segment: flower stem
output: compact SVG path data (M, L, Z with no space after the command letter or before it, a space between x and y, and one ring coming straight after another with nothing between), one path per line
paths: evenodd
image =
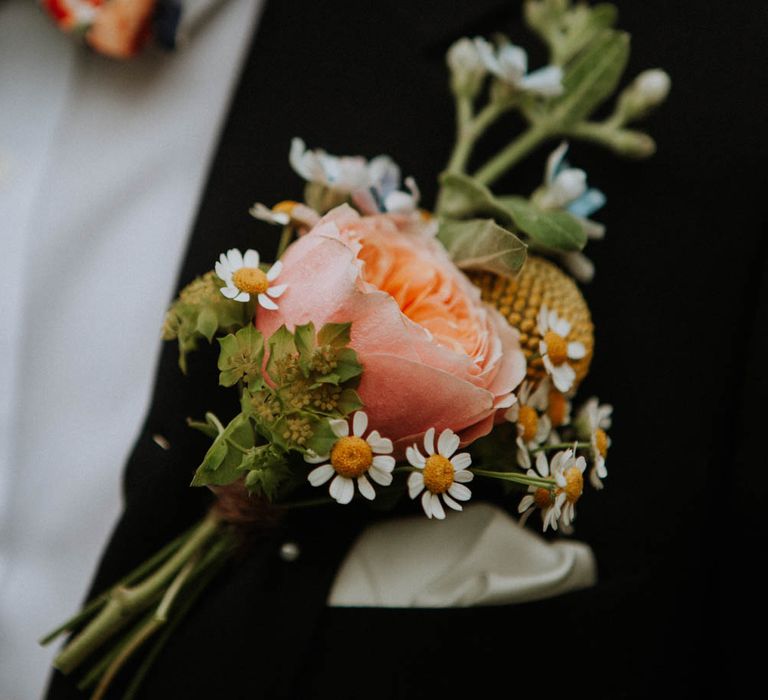
M279 260L293 239L294 231L293 227L290 225L283 226L283 228L279 242L275 260Z
M111 683L119 671L130 658L144 643L148 639L166 623L169 609L184 584L196 568L200 555L198 550L178 573L164 594L156 611L129 639L109 665L100 680L90 700L102 700Z
M477 475L512 482L528 486L530 485L551 490L555 488L555 484L552 480L543 478L533 477L523 474L512 472L497 472L484 470L475 468L470 471Z
M534 148L551 135L550 131L542 125L532 125L516 139L495 156L485 163L474 175L475 180L489 186L515 164L531 152Z
M578 448L587 448L591 447L591 443L587 442L577 442L573 443L561 443L545 445L540 446L531 450L532 453L536 453L544 451L559 450Z
M463 173L476 142L491 125L502 115L514 106L514 101L493 101L486 105L476 116L472 117L471 104L467 107L462 107L464 100L460 100L457 104L457 141L446 171Z
M137 614L148 607L157 598L163 587L210 539L220 528L220 518L211 511L188 536L185 542L164 564L141 583L132 588L119 584L110 590L107 603L99 613L59 654L54 660L54 666L65 674L70 673L97 648Z
M117 583L110 589L104 592L90 602L78 613L66 621L39 641L40 645L45 646L54 640L63 633L76 629L81 623L94 616L97 612L108 600L111 591L118 587L128 586L139 580L146 574L171 556L180 547L182 543L191 533L191 529L179 536Z

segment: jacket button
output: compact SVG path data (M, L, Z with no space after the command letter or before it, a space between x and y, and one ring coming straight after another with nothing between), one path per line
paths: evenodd
M293 562L297 560L300 555L300 549L297 543L288 541L282 544L279 551L279 555L282 560L286 562Z

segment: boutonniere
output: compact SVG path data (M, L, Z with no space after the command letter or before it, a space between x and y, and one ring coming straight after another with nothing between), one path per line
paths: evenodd
M531 70L525 50L504 38L461 38L447 52L451 88L456 102L457 136L434 207L422 207L418 186L388 157L334 156L293 139L288 163L306 182L304 202L255 203L251 214L282 229L277 259L265 262L257 249L228 249L182 291L166 315L163 338L178 344L180 370L201 343L217 343L219 384L232 390L231 412L226 417L207 413L188 422L210 438L210 448L190 470L191 486L211 489L217 497L205 518L50 634L45 643L66 632L73 635L54 661L64 674L85 669L81 685L99 699L132 655L144 654L127 696L139 683L172 627L240 546L250 525L300 507L342 508L353 501L387 507L401 500L431 520L458 516L480 481L498 484L498 496L527 520L534 514L542 529L571 533L585 488L602 489L607 476L612 406L577 396L595 351L592 316L575 280L589 281L595 269L583 252L589 240L602 238L605 228L592 217L605 202L605 194L588 184L586 173L568 160L569 141L586 140L633 159L650 156L656 148L652 138L632 125L665 100L671 82L663 70L646 70L621 89L604 119L592 117L618 91L629 53L629 35L615 28L616 12L612 6L549 0L525 2L525 22L549 48L550 64ZM538 187L530 193L496 192L495 183L545 141L553 144ZM492 125L505 120L526 125L485 163L474 163L474 148Z

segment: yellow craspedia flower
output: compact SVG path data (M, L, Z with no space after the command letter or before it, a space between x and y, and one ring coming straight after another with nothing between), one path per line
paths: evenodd
M570 323L569 342L581 342L586 350L584 357L571 363L576 375L571 394L587 374L594 350L594 330L588 306L575 282L554 264L540 257L529 256L523 268L515 278L507 278L491 273L469 272L470 279L480 288L483 300L495 306L510 323L520 331L520 343L528 363L527 378L536 384L547 375L542 359L539 355L539 344L542 339L538 326L538 316L542 306L556 312L558 316Z

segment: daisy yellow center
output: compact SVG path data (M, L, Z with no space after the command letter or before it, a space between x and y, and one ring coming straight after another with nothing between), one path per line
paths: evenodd
M449 460L441 455L437 454L430 456L427 460L423 472L424 484L427 489L434 494L438 494L445 493L450 488L454 481L454 470L453 466Z
M541 509L545 509L549 507L552 503L552 497L551 493L548 489L542 488L537 488L534 494L534 501L537 506Z
M559 392L555 391L551 391L549 395L549 400L547 412L552 423L553 427L558 427L564 424L565 422L567 410L567 405L565 396Z
M571 503L575 503L581 497L583 490L583 476L581 470L574 466L566 470L564 475L566 480L565 492L567 500Z
M595 432L595 443L598 451L603 458L606 458L608 446L608 439L607 435L603 429L598 428Z
M366 441L358 437L341 437L332 448L331 457L331 463L335 471L343 477L355 478L365 474L372 465L373 457L372 449Z
M233 275L233 283L240 291L252 294L261 294L267 291L269 284L266 274L258 268L250 267L244 267L237 270Z
M297 202L290 200L285 200L278 203L271 208L274 213L285 213L290 215L297 204Z
M538 416L536 410L529 406L524 405L519 408L518 422L517 421L522 431L521 436L524 442L531 442L536 436L538 428Z
M562 336L550 330L545 335L543 339L547 346L547 354L554 365L562 365L567 359L567 342Z

